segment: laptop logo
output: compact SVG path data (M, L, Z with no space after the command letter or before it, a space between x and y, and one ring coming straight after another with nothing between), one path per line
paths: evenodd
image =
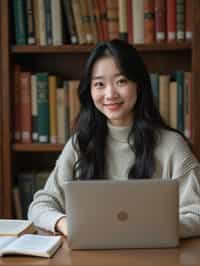
M129 220L128 219L128 213L125 211L120 211L117 215L117 219L122 222Z

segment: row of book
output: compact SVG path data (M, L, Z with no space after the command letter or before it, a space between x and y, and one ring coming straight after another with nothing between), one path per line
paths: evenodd
M14 92L14 138L15 142L27 144L34 142L38 143L65 144L73 127L76 116L79 111L80 107L77 91L80 82L76 80L68 80L70 81L63 80L59 77L48 73L34 73L21 71L20 65L15 65Z
M33 196L35 192L43 188L50 173L50 171L42 171L38 172L34 171L30 171L28 172L21 172L17 175L16 180L16 184L14 188L13 189L13 198L15 214L16 218L20 219L24 218L25 219L27 218L27 214L28 208L33 199Z
M192 131L192 104L191 100L192 86L192 77L191 72L185 72L181 70L177 70L175 73L169 74L165 74L151 73L150 76L154 98L159 110L161 115L167 124L173 128L177 129L183 133L191 141Z
M14 27L15 31L15 40L17 45L49 45L76 44L89 44L96 43L103 40L110 40L116 38L120 38L128 41L131 43L146 43L161 42L165 40L172 41L188 39L189 41L192 37L192 4L190 0L55 0L13 0Z

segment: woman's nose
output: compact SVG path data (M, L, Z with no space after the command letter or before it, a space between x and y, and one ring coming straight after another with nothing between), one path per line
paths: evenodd
M108 99L113 98L115 98L117 96L117 92L115 87L112 85L108 85L106 89L106 96Z

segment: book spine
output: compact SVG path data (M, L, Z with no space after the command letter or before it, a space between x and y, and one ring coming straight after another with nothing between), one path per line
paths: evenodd
M45 24L46 36L47 44L49 45L53 44L52 29L52 22L51 5L51 0L44 0L44 4L45 16Z
M14 68L14 91L15 89L14 98L14 138L15 142L20 142L21 140L21 125L20 108L20 73L21 69L20 65L15 65Z
M31 75L31 100L32 118L32 141L35 142L33 143L38 142L38 114L37 97L37 86L36 75Z
M177 40L184 40L185 36L185 10L184 6L185 8L184 0L177 0L176 3L176 16L177 20L176 18L177 28L176 26L177 30Z
M192 126L191 128L192 122L192 103L191 99L192 87L191 76L192 78L191 72L185 72L184 75L184 134L190 141L192 137Z
M108 30L107 19L106 4L106 0L99 0L100 15L100 19L102 27L103 33L103 40L108 40Z
M37 82L37 94L38 114L38 126L39 142L42 143L48 143L49 137L49 116L48 89L48 73L38 73L36 74Z
M33 5L32 0L27 0L26 3L26 9L27 25L27 40L28 44L32 45L36 43L35 36L34 22L33 11Z
M87 1L89 12L90 21L91 25L91 29L93 37L93 42L96 43L97 43L98 39L97 28L96 22L96 18L95 13L93 0L87 0Z
M160 75L159 82L159 107L160 113L165 122L168 124L169 120L169 82L170 78L169 75Z
M177 101L178 103L177 96L177 82L175 81L170 81L169 88L169 126L175 129L177 129Z
M177 92L178 106L177 104L178 111L177 109L178 117L178 130L179 130L184 133L184 72L180 70L178 71L176 71L177 90Z
M21 201L22 210L23 218L27 220L27 216L28 208L33 199L33 195L35 191L35 174L33 173L19 173L17 176L17 184L19 188L19 190Z
M57 92L57 119L58 137L58 143L60 144L64 144L66 140L65 137L65 102L65 93L63 85L61 80L58 80L56 94Z
M155 1L153 0L144 0L144 43L151 43L155 41Z
M63 40L62 23L61 5L61 4L60 0L51 0L51 5L52 23L52 31L53 41L53 45L61 45L63 44Z
M176 39L176 0L167 0L167 36L168 42L174 42Z
M143 0L134 0L133 3L132 8L133 6L133 26L134 38L134 42L135 44L144 43L144 17L143 19L144 11L144 4Z
M128 36L127 19L127 1L122 0L118 0L119 10L118 8L119 14L119 33L120 39L127 41L128 40Z
M152 90L154 101L157 107L159 107L159 74L157 73L150 73L150 78Z
M34 0L33 3L33 8L34 20L34 24L35 34L36 44L38 45L40 44L40 40L39 25L39 17L38 4L38 0Z
M156 40L157 42L161 42L165 40L166 38L166 33L165 35L166 29L166 11L165 0L155 0L155 24L156 36Z
M79 81L74 80L70 80L69 82L68 80L69 87L69 91L68 89L69 95L69 122L70 134L72 134L76 119L78 113L80 109L80 106L78 96L77 94L78 90Z
M25 12L24 7L23 0L13 0L14 21L15 29L15 34L16 44L19 45L24 45L27 43L26 38L26 27L25 16Z
M191 40L192 38L192 18L193 2L189 0L185 0L185 36L186 40Z
M108 34L108 39L110 40L114 39L119 38L119 26L118 9L118 1L114 0L107 0L106 4L107 8L106 13L107 11L107 16Z
M132 0L127 0L127 25L128 37L128 41L131 45L133 42L133 27L132 20L133 22L132 6Z
M57 143L57 136L58 138L57 129L57 107L56 94L57 80L56 76L51 76L53 75L49 76L49 116L50 126L49 124L50 131L49 133L50 143L54 144Z
M73 0L72 3L72 7L73 15L75 22L76 29L78 37L79 44L85 44L86 42L85 34L83 26L81 19L81 11L80 2L77 0Z
M87 0L79 0L80 2L81 12L81 16L84 29L85 33L86 42L89 44L93 43L94 39L93 38L92 32L90 19L89 12L88 4Z
M64 116L64 120L65 136L65 142L66 142L70 134L69 133L69 90L68 81L65 80L63 83L64 93L64 110L65 108Z
M21 72L20 75L20 109L21 129L21 142L25 144L31 143L32 141L31 135L32 131L31 118L31 74L28 72Z
M45 46L47 43L46 36L45 19L45 15L44 0L37 0L38 2L37 6L38 10L38 17L39 33L39 37L40 45Z
M63 0L64 10L65 19L67 22L68 29L70 37L71 44L77 44L78 42L78 38L77 36L75 24L72 10L72 5L71 0Z

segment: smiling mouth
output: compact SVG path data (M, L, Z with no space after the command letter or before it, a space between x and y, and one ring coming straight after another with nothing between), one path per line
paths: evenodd
M121 102L118 103L106 104L103 105L110 110L115 110L119 108L120 108L123 103Z

